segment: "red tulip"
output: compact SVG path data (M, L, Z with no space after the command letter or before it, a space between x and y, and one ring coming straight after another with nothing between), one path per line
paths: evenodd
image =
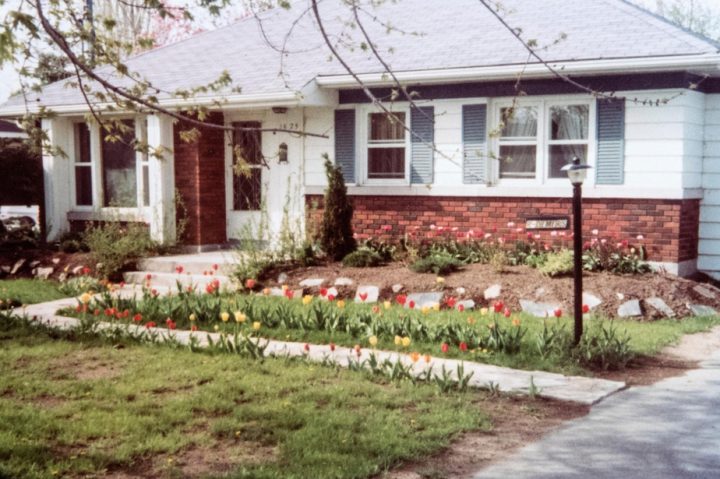
M191 331L193 331L193 332L198 330L198 327L197 326L193 324L191 327Z
M457 300L453 297L449 297L446 301L447 306L450 308L454 308L455 305Z
M507 318L509 318L511 316L511 312L509 308L505 308L503 312L503 315Z
M359 294L359 297L363 302L366 301L367 297L368 297L368 293L364 292Z
M331 294L330 294L327 296L327 300L331 302L335 299L335 296Z
M415 302L411 300L408 304L408 306L410 309L414 309L415 305Z
M150 281L152 278L152 274L150 273L149 272L146 276L146 280Z
M138 313L133 316L133 321L136 322L141 322L142 320L142 315L139 313Z
M331 352L334 352L336 348L336 345L335 344L331 342L329 345Z
M177 266L175 269L177 274L181 274L184 270L183 266Z
M285 296L289 299L293 299L294 293L294 291L289 289L285 291Z
M305 352L309 352L310 350L310 345L307 343L305 343L304 346L304 350Z
M556 318L560 318L562 315L563 314L561 309L559 308L558 308L554 310L554 315Z
M256 286L256 282L255 279L250 278L246 280L245 285L247 289L252 289Z
M219 269L219 265L217 264L213 264L212 266L213 270L217 271Z
M320 294L323 298L324 297L326 296L328 292L327 288L324 288L324 287L320 289Z
M446 343L442 343L441 345L441 349L442 353L447 354L449 350L449 345Z
M468 348L468 347L465 341L461 342L460 341L459 348L462 352L466 352Z
M404 306L406 301L406 296L401 294L396 296L396 300L399 304Z
M493 307L495 313L500 313L502 310L503 312L504 305L501 301L497 301L499 302L495 302Z
M585 314L589 313L590 312L590 308L589 305L585 304L583 304L582 307L582 313Z
M459 304L457 307L457 309L459 312L463 312L464 310L465 309L463 304Z

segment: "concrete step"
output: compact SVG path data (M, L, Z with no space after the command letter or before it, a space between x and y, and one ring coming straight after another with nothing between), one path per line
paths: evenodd
M162 273L177 273L179 269L184 273L203 275L204 272L211 272L227 276L231 276L238 262L238 257L234 252L228 251L185 255L165 256L148 258L141 260L138 264L138 268L143 271L148 271Z
M226 288L232 286L232 281L230 277L223 275L207 275L197 274L156 272L152 271L136 271L132 272L128 272L123 275L125 282L129 284L144 285L149 280L151 288L164 287L174 291L178 282L184 287L190 286L194 286L200 290L204 290L206 286L216 280L219 281L221 287Z

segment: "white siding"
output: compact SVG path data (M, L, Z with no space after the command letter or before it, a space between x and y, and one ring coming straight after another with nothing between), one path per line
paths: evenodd
M720 280L720 95L711 94L706 96L705 122L704 131L705 135L704 152L702 163L702 185L704 189L704 195L701 206L699 237L700 237L699 248L698 269Z

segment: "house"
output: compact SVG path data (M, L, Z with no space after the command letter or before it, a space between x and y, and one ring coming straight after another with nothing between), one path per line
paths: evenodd
M544 61L575 82L562 80L529 54L524 45L476 0L403 0L364 7L358 12L371 40L398 80L416 93L414 108L401 96L393 98L393 79L368 47L361 30L348 26L353 14L340 0L318 2L323 25L356 75L409 126L411 133L391 121L368 97L350 73L331 56L305 0L288 9L271 10L233 25L131 58L126 65L158 86L158 102L167 109L182 110L197 102L214 110L209 120L218 124L284 130L280 132L243 130L230 135L208 128L194 143L180 141L182 126L163 114L123 115L129 133L167 151L163 159L142 154L123 144L106 142L97 125L84 122L88 108L79 92L61 82L46 87L29 105L17 96L0 107L0 116L10 118L45 107L57 114L42 121L53 143L68 153L68 157L44 156L48 231L51 237L90 220L143 221L157 240L174 241L178 194L187 223L183 241L196 250L224 245L265 221L273 233L290 223L299 225L318 214L324 189L323 153L342 167L355 208L354 229L360 235L377 235L380 228L393 234L434 226L507 234L533 217L569 216L571 189L560 168L576 155L593 167L584 187L584 226L589 237L596 228L602 235L644 243L651 261L675 274L688 275L699 269L720 279L720 46L621 0L502 0L502 17L534 45ZM241 89L207 93L191 100L165 93L213 82L225 69ZM233 144L242 146L251 165L246 176L233 175ZM515 114L498 128L511 106ZM612 99L592 92L611 92ZM307 137L293 131L320 134Z

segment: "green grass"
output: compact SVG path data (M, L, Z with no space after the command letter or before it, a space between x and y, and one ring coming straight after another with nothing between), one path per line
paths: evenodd
M52 281L33 279L15 279L13 280L0 280L0 300L6 301L11 299L14 304L33 304L60 299L66 296L59 291L57 283Z
M257 362L231 355L198 353L162 346L127 343L114 347L95 339L33 328L18 321L0 320L0 477L26 478L100 476L116 470L162 477L212 476L229 471L230 477L355 478L371 476L402 460L423 457L447 445L453 436L464 430L486 429L490 426L479 405L481 393L440 395L434 385L389 384L364 374L295 360L273 359Z

